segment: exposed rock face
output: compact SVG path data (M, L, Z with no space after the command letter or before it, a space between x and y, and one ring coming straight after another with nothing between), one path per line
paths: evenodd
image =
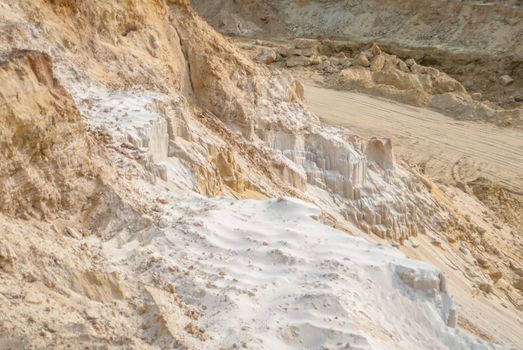
M55 76L51 57L41 52L26 50L15 50L2 54L0 61L0 75L2 82L0 89L0 192L2 199L0 206L0 272L1 276L0 297L4 306L0 320L0 348L107 346L113 336L125 338L125 346L147 348L148 329L139 334L133 325L141 323L140 317L133 319L136 307L117 307L117 303L138 301L145 304L146 296L142 295L138 284L125 281L119 273L105 271L107 263L90 243L82 242L84 234L92 237L92 233L111 234L125 227L132 229L147 226L147 221L130 202L125 204L113 186L119 186L110 173L114 170L112 162L104 146L104 135L98 132L89 133L71 96ZM172 334L164 332L162 339L164 346L178 342ZM171 312L184 312L172 307Z
M179 91L187 90L203 111L197 113L200 119L194 117L183 96L166 85L164 80L146 66L135 77L127 75L122 66L112 64L104 69L104 61L88 64L90 70L108 69L124 79L116 79L113 83L127 84L142 80L150 71L149 81L155 81L174 98L155 93L147 93L133 102L143 116L133 121L126 114L115 118L121 120L113 133L112 147L125 146L145 166L153 180L157 178L169 181L175 175L169 170L175 159L182 159L196 175L195 187L204 194L214 195L230 191L241 194L249 189L272 195L305 190L308 184L338 195L346 199L349 208L336 214L368 227L381 226L379 235L397 239L417 234L416 214L406 209L392 210L396 205L403 206L400 193L407 193L401 187L411 187L414 180L406 177L398 182L394 194L381 197L383 191L377 183L390 181L388 173L369 173L367 156L362 152L363 144L359 141L354 142L321 127L312 115L304 112L298 101L302 98L302 90L290 77L281 77L241 56L235 48L211 32L190 12L178 10L184 6L175 8L169 15L177 31L168 30L177 40L168 40L172 45L169 50L154 54L172 58L173 71L169 74ZM92 95L102 102L107 95L121 104L127 103L126 92L111 93L97 83L91 87L75 89L81 110L87 114L96 116L91 123L94 127L99 127L114 115L113 106L95 102L83 103ZM140 32L141 23L152 20L163 10L154 7L148 11L136 6L136 23L125 28L122 35L129 46L140 47L150 54L151 37ZM381 168L391 171L390 150L379 150L388 154L382 157L373 149L371 153ZM72 12L95 13L103 9L96 4L91 7L75 3L67 3ZM312 49L316 44L313 40L296 41L296 49ZM164 64L153 60L151 64L157 71L168 71ZM373 212L386 216L392 209L390 219L375 220ZM257 141L259 146L248 146L246 151L245 139ZM118 27L120 22L103 22L107 28ZM102 40L115 41L109 29ZM253 174L249 169L266 169L265 173ZM122 11L118 4L110 9L116 14ZM58 11L64 7L55 3L51 10ZM242 137L230 133L229 128L238 131ZM154 34L160 38L168 37L164 32ZM206 140L197 147L193 140ZM58 202L56 194L47 201ZM220 138L227 138L227 144L221 143ZM275 113L282 113L288 117L282 118ZM89 27L89 23L82 21L81 25ZM78 164L89 166L87 161Z
M417 179L395 170L390 143L370 142L366 154L361 140L347 138L343 133L321 127L315 117L304 111L300 104L302 90L293 79L258 66L240 54L236 48L213 33L192 12L180 10L187 7L183 5L171 8L169 15L172 26L161 32L148 34L138 29L146 22L154 22L158 15L164 12L161 7L135 8L136 22L121 33L125 46L142 48L142 52L167 58L165 62L152 60L150 66L131 62L106 65L103 61L87 64L89 71L108 70L116 77L112 84L127 86L146 79L162 89L162 93L144 93L138 98L132 97L134 106L142 114L133 121L126 115L116 116L111 147L125 148L122 152L138 159L148 171L143 175L151 181L175 181L179 175L170 169L181 160L195 174L195 179L187 179L186 185L208 195L231 193L239 196L249 191L276 196L286 193L309 198L300 192L311 186L343 198L347 207L331 212L341 220L347 219L368 232L376 232L380 236L398 240L417 235L424 225L416 211L439 212L427 202L416 199L417 207L405 205L412 189L419 188ZM375 67L384 64L384 69L375 72L363 67L345 69L342 74L364 87L371 79L386 80L401 77L398 84L405 84L407 89L425 84L427 88L436 89L425 77L405 75L391 65L398 59L383 53L373 56L380 49L376 46L368 52L361 53L361 57L374 57ZM110 92L99 81L88 88L74 88L81 109L85 114L97 116L90 122L95 128L107 124L107 118L115 118L114 106L96 102L108 99L124 104L132 98L126 91ZM87 14L102 11L98 3L90 7L75 3L72 10ZM314 49L318 43L313 40L297 40L294 47L299 50ZM152 54L154 40L161 40L171 44ZM103 30L103 41L115 41L111 30ZM139 66L141 70L130 75L123 64ZM122 26L120 22L103 22L107 29ZM448 85L446 77L437 75L443 90ZM170 87L158 72L164 72L175 88ZM117 14L124 10L116 3L110 10ZM103 56L112 54L100 45ZM189 108L188 99L193 99L197 103ZM90 23L80 22L89 29ZM443 214L440 220L447 220Z
M100 173L95 162L101 151L87 135L79 114L71 97L53 76L51 56L35 51L13 51L2 56L0 63L0 75L2 82L0 89L0 102L2 109L0 113L0 167L0 212L13 216L51 217L59 210L67 209L73 211L79 210L94 193L100 182L98 178Z
M94 82L88 87L72 87L82 112L94 116L89 123L94 129L106 125L108 118L116 118L109 145L139 160L148 172L143 175L151 181L175 179L177 175L171 172L173 163L182 160L197 177L191 185L204 194L241 193L252 190L268 195L291 193L297 195L311 185L345 198L348 208L337 212L339 218L361 223L366 230L377 225L381 236L397 239L417 234L416 214L406 209L391 209L398 205L403 208L400 198L405 190L393 189L394 194L381 197L383 191L376 184L387 180L393 163L390 150L372 150L371 155L382 169L371 175L361 141L351 141L342 134L322 128L314 117L304 111L299 102L303 95L303 89L292 78L278 75L254 64L239 54L235 48L210 31L191 12L178 10L184 6L173 8L169 15L177 31L168 30L177 40L167 40L173 45L167 50L152 54L172 58L171 63L174 68L168 77L172 78L178 91L172 91L152 68L163 73L169 69L161 63L153 60L150 67L142 65L136 76L126 74L123 65L106 65L103 61L86 64L91 72L106 68L116 77L112 84L124 86L142 80L150 71L149 81L154 81L169 94L145 93L139 98L133 97L133 104L141 117L131 120L128 115L115 113L115 106L104 104L108 96L122 106L131 99L127 91L111 92L101 85L104 81ZM141 21L151 21L163 10L153 7L149 11L136 7L136 22L122 32L127 45L141 48L150 55L153 49L151 36L140 33ZM97 2L91 7L75 3L53 4L52 11L61 11L66 7L77 13L96 13L102 9ZM313 40L296 41L296 48L302 50L312 49L317 44ZM180 91L184 91L195 100L200 111L191 109ZM411 187L414 179L401 176L399 187ZM39 196L51 203L59 202L58 194ZM103 31L103 40L114 41L113 31ZM90 163L79 161L80 168L75 170L88 172ZM393 212L387 220L375 220L373 212L387 216ZM107 28L118 27L120 22L103 22ZM72 83L65 70L61 69L67 85ZM116 4L110 9L116 14L123 10ZM166 38L167 34L161 32L154 34L159 38ZM257 146L245 145L246 140L253 140ZM103 58L110 53L100 46ZM265 169L265 172L254 173L251 169ZM194 140L206 140L197 146ZM88 22L81 22L81 26L90 27ZM238 131L239 135L231 133L230 129ZM57 41L76 40L74 37ZM379 157L378 152L389 153ZM78 149L90 149L83 145ZM51 34L60 36L59 31ZM229 57L225 62L221 57Z
M523 108L518 96L523 87L523 46L519 37L522 29L523 6L517 1L481 3L473 0L461 1L363 1L359 0L341 1L330 1L312 0L301 2L290 0L245 0L240 2L231 0L194 0L194 7L218 30L234 36L269 37L280 39L300 37L321 39L323 44L339 50L359 51L363 47L370 47L376 40L385 51L403 58L414 57L420 65L414 68L415 73L423 73L423 66L432 66L456 79L470 91L481 92L484 98L509 111L510 116L498 124L505 126L521 126L521 115L510 110ZM242 23L243 32L232 26L224 25L233 16L236 23ZM259 18L271 18L271 22L262 22ZM455 14L450 19L449 13Z

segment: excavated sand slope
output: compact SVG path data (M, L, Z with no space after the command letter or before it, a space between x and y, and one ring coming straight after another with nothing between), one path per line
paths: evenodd
M122 349L319 348L398 349L423 347L441 349L494 349L521 344L521 335L512 330L519 325L523 279L521 241L505 226L497 228L491 212L467 194L455 194L395 162L391 141L381 138L365 140L344 129L325 126L302 105L303 87L289 75L253 62L198 17L186 0L23 0L0 2L0 73L3 81L0 87L0 192L8 201L0 206L0 348L117 348ZM442 272L429 264L409 259L389 245L446 251L462 269ZM447 286L467 280L465 294L472 301L460 317ZM476 301L495 304L494 316L471 319ZM498 330L506 323L511 328L501 334ZM238 200L250 196L268 200ZM458 200L475 204L462 208ZM465 319L469 333L460 329Z
M498 216L523 233L523 131L516 129L500 128L489 124L463 121L459 121L435 112L361 94L322 88L311 85L305 85L305 95L308 106L327 124L346 127L365 137L380 135L391 138L394 144L396 155L414 165L425 174L436 181L449 184L456 184L464 190L474 194L487 205L495 210Z
M327 89L306 85L305 90L306 100L311 109L328 124L348 127L364 137L382 135L393 140L397 155L423 166L426 174L437 180L448 182L460 181L466 183L481 176L485 176L515 192L520 192L523 187L523 131L497 127L483 123L459 121L435 112L361 94Z

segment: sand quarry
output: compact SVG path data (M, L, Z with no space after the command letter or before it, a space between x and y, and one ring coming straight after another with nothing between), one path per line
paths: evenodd
M523 181L522 8L520 2L439 1L201 0L25 0L0 2L0 349L498 349L523 348Z

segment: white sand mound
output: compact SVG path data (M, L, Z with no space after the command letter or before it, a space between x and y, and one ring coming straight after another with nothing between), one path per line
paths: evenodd
M452 301L446 291L445 280L438 270L427 264L407 259L398 251L382 245L376 245L334 229L319 222L321 211L313 205L294 199L249 200L209 199L190 197L171 197L164 208L164 229L147 237L124 238L119 236L104 244L107 255L121 271L134 275L148 262L146 271L142 275L154 276L159 284L174 284L183 301L203 314L198 323L210 338L204 345L209 348L221 346L232 348L245 346L250 349L482 349L491 348L447 324L455 322Z

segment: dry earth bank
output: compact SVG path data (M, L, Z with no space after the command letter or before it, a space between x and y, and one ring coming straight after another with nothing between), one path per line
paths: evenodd
M396 163L390 139L363 139L346 129L324 126L303 104L303 87L291 76L252 61L194 14L188 1L21 0L0 2L0 77L0 193L4 199L0 205L0 348L74 348L78 347L215 349L224 348L409 348L418 347L490 349L521 344L522 270L521 237L512 235L508 226L501 227L494 214L469 194L435 184L414 169ZM445 275L428 264L407 259L389 244L418 252L443 250L452 257ZM459 308L454 307L447 285L464 284ZM381 241L377 245L354 235ZM460 325L484 339L468 335ZM259 201L238 198L273 198Z
M471 93L481 94L482 98L506 109L521 108L523 101L523 48L521 38L523 34L523 7L521 1L413 1L383 1L339 0L331 1L309 0L248 0L239 2L231 0L194 0L195 8L218 30L228 35L272 40L276 39L287 40L295 38L306 38L321 39L321 54L327 56L342 54L350 57L368 48L373 42L377 42L384 51L404 60L412 57L419 65L432 67L444 72L456 79Z

